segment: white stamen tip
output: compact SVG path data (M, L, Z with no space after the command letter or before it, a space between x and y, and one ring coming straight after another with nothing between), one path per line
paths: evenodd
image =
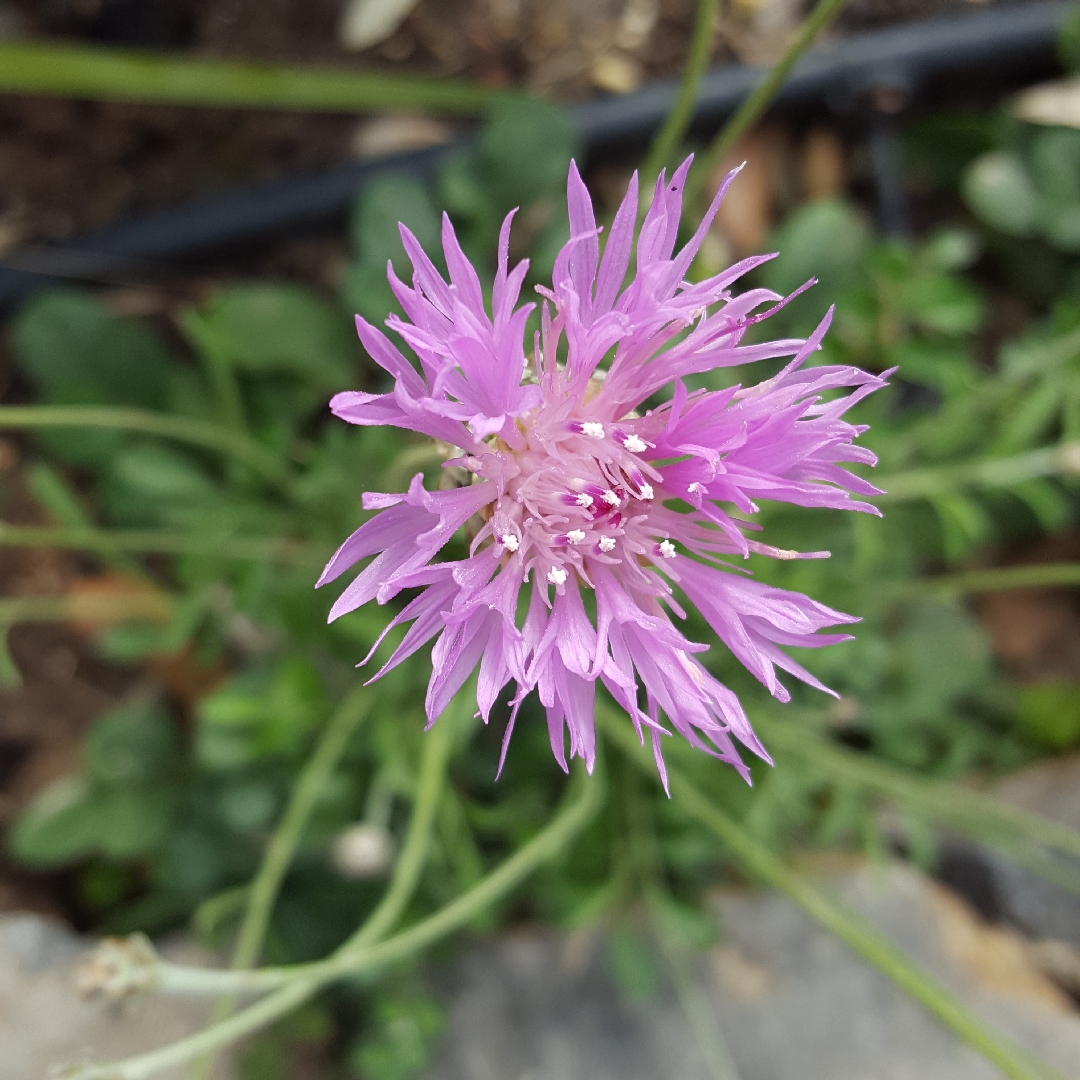
M605 431L603 423L592 421L582 423L582 433L589 438L598 439L603 439L605 436Z
M664 540L659 545L659 553L662 558L667 559L673 559L676 555L676 549L674 544L669 540Z
M602 536L598 542L598 546L601 552L610 552L616 545L616 541L614 537L606 536Z
M609 489L603 492L602 498L609 505L616 507L620 505L620 500L613 490Z
M632 434L627 436L623 443L624 447L629 453L638 454L645 452L646 448L646 444L638 435Z
M704 492L705 490L704 486L698 482L693 482L687 488L688 492L693 493Z
M654 499L654 491L652 487L649 483L645 482L640 485L640 499L648 501Z
M552 567L547 574L547 580L552 584L558 586L564 584L567 578L567 571L558 567Z
M587 508L592 507L594 500L589 494L582 492L576 496L576 504L582 507Z
M582 530L576 529L570 531L566 534L568 541L574 544L578 544L585 540L587 534Z
M499 538L501 545L508 551L512 553L519 549L520 543L517 537L511 533L507 533Z

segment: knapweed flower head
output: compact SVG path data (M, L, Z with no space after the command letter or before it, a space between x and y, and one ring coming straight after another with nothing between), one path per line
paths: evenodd
M340 392L330 403L335 415L353 424L396 426L430 436L451 448L448 462L466 482L450 489L427 490L419 473L404 493L364 493L363 508L380 511L344 542L319 579L329 583L365 557L375 556L332 605L331 620L374 599L384 604L404 590L420 589L389 625L411 624L379 676L435 637L426 705L429 727L478 665L477 707L485 722L504 687L514 682L503 759L521 702L535 688L545 708L553 753L565 770L565 744L591 768L595 757L594 694L599 680L651 742L662 777L661 737L669 725L695 746L729 763L750 779L735 743L769 761L736 695L707 671L697 657L709 646L686 639L671 618L685 618L680 596L697 608L731 652L780 700L789 700L775 668L824 690L782 647L827 645L849 637L817 631L856 620L803 596L758 582L736 561L754 553L781 559L825 556L782 551L751 539L758 500L877 512L851 496L880 493L842 465L876 461L853 441L864 429L846 422L844 412L884 381L857 368L803 365L820 346L831 311L808 339L740 344L747 330L786 302L765 288L732 293L734 283L771 256L751 257L704 281L688 283L686 274L732 179L729 175L692 240L675 252L688 159L668 181L662 173L636 241L636 273L625 287L639 209L636 174L613 222L602 254L590 197L574 165L568 179L570 238L555 262L552 289L541 288L541 327L526 353L524 331L533 304L517 306L528 263L508 267L511 214L502 225L490 315L480 281L444 215L442 237L448 284L406 227L400 231L414 270L412 288L387 271L406 320L391 314L386 323L420 359L418 371L379 329L357 317L358 333L369 354L396 380L390 393ZM780 373L761 383L709 392L686 388L686 376L790 356ZM433 561L463 527L471 538L468 558Z

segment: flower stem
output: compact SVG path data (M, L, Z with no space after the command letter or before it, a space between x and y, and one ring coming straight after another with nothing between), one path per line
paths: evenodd
M654 138L642 170L647 185L667 165L685 134L691 120L695 103L702 78L707 68L713 43L715 23L719 7L719 0L698 0L692 37L677 98L663 126Z
M372 73L342 69L275 65L263 62L217 59L146 52L136 50L30 42L15 42L0 44L0 91L11 93L221 107L245 107L338 112L414 109L472 116L510 93L463 81Z
M845 5L846 0L818 0L816 7L803 23L783 56L769 71L763 80L730 118L710 145L688 186L688 195L692 201L699 195L706 181L720 166L724 159L762 115L778 92L794 65L819 34Z
M261 477L290 495L295 488L291 471L273 452L245 435L202 420L132 408L81 406L0 406L0 429L34 429L52 427L85 427L136 432L172 439L227 454L248 465Z
M261 865L248 891L246 907L231 963L232 970L248 970L258 961L277 896L304 830L351 736L370 711L372 691L364 686L352 692L338 708L327 724L312 754L298 778L282 819L267 848ZM237 1005L237 995L231 995L219 1001L215 1008L212 1023L222 1022L234 1013ZM192 1077L208 1077L214 1058L209 1055L194 1065Z
M252 972L219 972L160 964L157 987L164 992L191 994L218 994L224 991L278 987L274 993L222 1022L172 1045L109 1065L76 1067L65 1074L65 1080L140 1080L223 1047L263 1027L291 1011L332 980L380 968L401 961L471 921L475 916L507 894L542 864L558 855L597 813L604 800L604 783L599 774L590 779L579 769L570 787L564 804L545 828L479 883L433 915L385 941L361 950L341 950L328 960L314 964Z
M772 720L757 722L770 746L800 757L834 781L883 795L942 825L952 828L996 849L1018 863L1072 891L1080 893L1080 874L1066 863L1052 857L1047 850L1080 859L1080 832L969 789L908 775L881 762L832 743L815 732L811 724Z
M93 551L106 555L118 552L153 553L183 555L202 555L231 560L273 562L318 567L324 564L329 553L299 542L267 537L218 537L211 533L189 533L158 530L102 530L87 526L20 526L0 522L0 546L34 548L57 548Z
M881 501L898 502L931 497L954 492L965 487L1005 487L1031 479L1062 474L1080 475L1080 444L1072 442L1043 448L1007 458L993 458L900 472L880 479L887 494L877 497Z
M380 903L365 922L346 942L339 951L343 953L358 951L381 939L395 924L414 892L427 857L435 814L443 792L448 760L462 717L471 713L468 689L455 699L454 706L425 736L423 756L417 786L417 794L403 847L388 888Z
M1064 1080L1060 1073L987 1026L952 995L923 972L900 949L869 922L798 875L705 796L678 769L667 766L671 793L683 809L721 839L745 870L780 891L923 1006L1012 1080ZM630 728L616 722L598 708L597 713L607 733L642 770L657 778L650 755L643 754Z
M895 588L896 594L914 591L948 595L1026 588L1037 588L1059 586L1080 586L1080 563L1050 563L1001 567L928 577L898 584Z

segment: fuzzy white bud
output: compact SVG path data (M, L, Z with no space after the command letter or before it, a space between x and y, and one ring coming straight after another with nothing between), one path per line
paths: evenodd
M582 424L582 433L589 438L598 439L603 439L605 436L605 430L602 423L594 421L589 421Z
M503 548L512 553L516 552L519 549L520 543L516 535L512 533L506 533L498 539Z
M635 454L640 454L645 452L646 448L646 444L640 437L635 434L631 434L626 437L623 444L625 449L629 452Z
M552 584L558 586L564 584L567 578L567 571L558 567L552 567L547 574L547 580Z
M569 531L566 535L569 542L573 544L579 544L585 540L587 534L582 530L577 529Z
M662 558L667 559L673 559L676 555L676 549L674 544L669 540L664 540L659 545L659 553Z
M598 542L598 547L601 552L610 552L616 545L616 541L614 537L606 536L602 536Z

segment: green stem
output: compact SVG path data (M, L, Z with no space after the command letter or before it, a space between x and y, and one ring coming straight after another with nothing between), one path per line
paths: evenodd
M667 165L684 136L689 125L702 78L707 68L711 52L719 0L698 0L692 38L677 98L663 126L654 138L641 172L649 182Z
M901 472L881 478L880 483L887 493L877 498L881 501L900 502L952 493L965 487L1005 487L1031 479L1061 474L1074 475L1080 473L1080 443L1064 443L1007 458L994 458Z
M271 451L247 436L206 421L138 409L89 406L40 406L0 406L0 429L33 429L53 427L83 427L130 431L177 440L229 455L248 465L265 480L291 495L293 488L293 477L286 465Z
M223 1022L169 1046L110 1065L78 1067L67 1073L67 1080L143 1080L167 1068L180 1065L210 1051L216 1051L285 1015L333 980L374 970L403 960L464 925L516 887L543 863L557 856L593 817L603 803L604 786L599 775L589 778L579 770L562 808L541 832L473 888L427 919L383 942L360 951L340 951L327 961L290 969L265 969L260 972L218 972L160 964L158 988L167 993L199 994L278 987L277 991Z
M820 0L802 25L783 56L770 70L758 86L743 103L712 142L688 185L688 196L692 201L699 194L706 180L715 173L726 157L761 116L778 92L794 65L819 34L845 5L846 0Z
M1080 832L966 788L911 776L881 762L829 742L816 733L810 725L770 720L758 723L768 743L792 755L798 755L837 782L883 794L941 824L966 833L1067 888L1080 892L1080 875L1042 853L1036 845L1075 858L1080 857Z
M216 537L211 533L188 533L157 530L104 530L80 526L45 527L39 526L19 526L0 522L0 546L34 548L57 548L93 551L104 554L124 552L211 556L225 559L283 563L315 567L323 566L329 553L305 544L277 538L257 537Z
M313 67L284 66L261 62L218 59L56 43L16 42L0 44L0 91L11 93L221 107L246 107L315 111L422 110L471 116L514 94L462 81Z
M714 1012L700 985L687 950L677 943L666 930L659 908L658 889L645 891L656 935L669 968L676 994L712 1080L739 1080L738 1072L729 1050L719 1031Z
M689 815L703 824L723 842L746 871L780 891L923 1006L1012 1080L1064 1080L1061 1074L1019 1046L995 1032L911 961L897 946L863 918L795 873L706 797L679 770L667 767L672 796ZM643 754L629 725L616 722L604 712L603 728L640 768L658 779L650 755Z
M249 435L249 430L245 417L240 387L228 355L212 327L210 321L195 311L188 311L179 320L180 328L188 337L197 355L202 357L218 403L219 420L228 428L243 435Z
M1051 563L992 568L931 577L897 584L894 591L898 594L912 591L929 592L947 595L1026 588L1035 588L1061 586L1080 586L1080 563Z
M343 953L357 952L383 937L397 921L414 892L427 857L436 810L442 796L450 752L463 715L471 712L467 689L455 699L454 706L425 737L423 756L418 780L417 793L405 841L388 888L380 903L361 927L340 948Z
M283 817L268 846L261 865L247 895L246 908L231 962L232 970L247 970L257 963L280 888L312 812L324 793L326 786L351 736L370 710L372 690L361 686L350 694L331 717L312 754L298 778ZM218 1001L211 1023L221 1023L234 1013L238 1002L236 994ZM212 1054L199 1062L193 1070L193 1076L208 1076L213 1063Z
M128 592L74 594L54 597L31 596L0 599L0 628L20 622L51 622L71 620L94 622L110 622L125 619L134 619L166 623L174 613L175 601L168 594L148 589Z
M55 519L62 528L56 531L84 530L92 528L92 522L78 498L58 471L45 461L36 461L28 468L27 477L33 495ZM102 545L98 550L104 561L119 571L134 576L144 576L144 572L138 561L111 545ZM0 522L0 544L4 543L4 525Z

